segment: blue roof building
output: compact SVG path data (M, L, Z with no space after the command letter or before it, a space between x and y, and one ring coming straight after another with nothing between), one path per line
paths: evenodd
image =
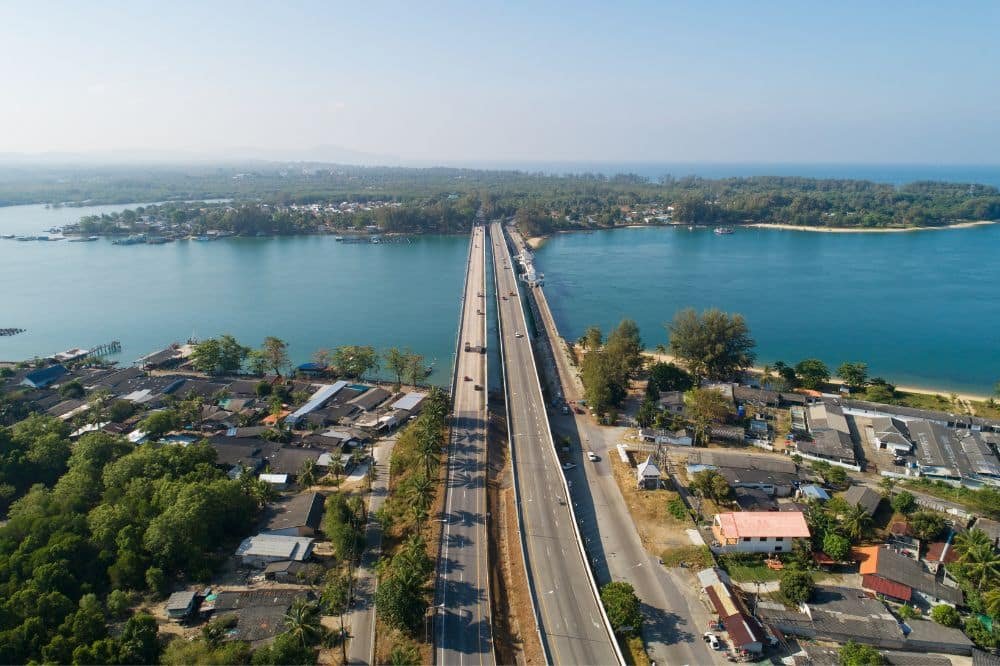
M37 389L44 388L48 386L69 372L61 363L36 370L28 373L21 382L22 385Z

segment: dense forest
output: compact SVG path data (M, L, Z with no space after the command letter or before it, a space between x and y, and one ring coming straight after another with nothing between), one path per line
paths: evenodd
M867 181L764 176L715 179L664 176L655 181L631 173L609 177L594 174L556 175L537 173L446 168L357 167L309 164L285 166L259 164L250 167L115 167L49 171L0 169L0 205L28 203L155 201L173 202L151 208L161 221L190 224L195 230L217 229L242 234L312 232L323 226L343 229L375 225L385 232L452 232L467 229L480 206L487 217L516 215L523 230L533 236L561 229L607 227L628 223L728 224L765 223L837 227L894 227L939 226L959 221L1000 219L1000 191L992 186L924 181L898 186ZM89 231L102 233L121 219L89 219ZM333 215L310 209L315 203L319 207L351 205ZM182 203L215 198L228 200L222 204ZM138 209L122 214L121 218L142 216Z

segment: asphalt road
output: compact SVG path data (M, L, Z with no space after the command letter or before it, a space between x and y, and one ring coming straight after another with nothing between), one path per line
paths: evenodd
M650 659L658 664L695 665L723 663L719 653L713 653L700 638L710 618L706 608L700 603L698 585L689 571L668 571L644 547L611 470L609 456L618 455L615 447L624 429L598 426L589 415L563 415L552 412L550 420L553 431L580 442L571 459L577 466L565 474L572 483L571 493L577 518L598 582L603 585L613 580L630 582L641 600L644 619L643 637ZM545 333L536 343L542 350L547 362L543 364L552 388L557 386L566 400L579 400L581 388L566 355L543 294L536 287L535 293ZM592 450L599 458L595 463L587 460L584 453ZM523 249L522 239L514 235L515 247Z
M444 521L435 592L435 662L442 665L494 664L489 595L488 542L486 523L486 454L487 408L486 353L464 350L465 342L477 348L486 346L485 252L487 240L484 226L476 226L472 232L466 288L459 334L460 343L455 365L456 377L444 513L438 519Z
M561 475L562 471L552 444L544 401L539 384L513 264L499 223L494 223L491 232L506 376L509 416L508 430L511 440L518 482L518 501L523 518L529 583L538 606L540 634L549 661L555 664L610 665L618 662L612 638L606 630L600 606L591 586L591 573L578 547L576 529Z
M374 663L374 596L377 585L375 566L381 554L382 528L374 516L385 502L389 477L389 461L395 442L394 438L376 443L373 454L376 473L369 496L368 503L365 550L355 573L352 591L354 603L346 618L346 625L350 627L350 638L347 648L347 663L353 666L366 666Z

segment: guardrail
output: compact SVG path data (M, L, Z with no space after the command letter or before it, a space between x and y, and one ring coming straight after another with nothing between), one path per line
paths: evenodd
M600 595L587 555L579 528L579 523L574 511L572 499L565 476L562 472L559 463L551 428L546 417L546 432L550 445L549 449L555 460L561 482L566 495L567 503L571 516L577 545L586 570L589 584L602 617L602 619L619 663L623 665L626 663L614 631L601 600ZM541 404L544 408L545 402L536 362L532 352L531 357L533 372ZM505 251L509 262L511 261L505 233L501 223L500 228ZM515 280L518 302L523 307L523 302L519 280ZM536 623L540 630L540 626L537 622L537 609L535 609ZM546 657L550 664L551 660L546 650ZM533 608L535 603L534 594L532 594ZM527 325L525 326L526 332L530 335ZM524 544L522 538L522 551L524 551ZM500 337L502 345L503 338L502 333ZM525 566L527 569L527 561L525 557Z

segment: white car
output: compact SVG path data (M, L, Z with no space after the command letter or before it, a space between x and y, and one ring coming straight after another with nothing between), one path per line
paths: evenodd
M710 645L711 649L718 650L722 647L719 639L715 634L710 632L706 632L703 636L703 640Z
M598 461L599 457L593 452L588 450L587 454L587 458L591 461Z
M524 338L523 333L519 332L515 332L515 337L518 338Z

